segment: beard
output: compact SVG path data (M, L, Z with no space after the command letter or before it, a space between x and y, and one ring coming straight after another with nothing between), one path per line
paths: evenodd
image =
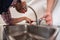
M27 11L27 7L26 2L20 2L22 3L18 2L15 4L15 6L16 10L20 13L25 13Z

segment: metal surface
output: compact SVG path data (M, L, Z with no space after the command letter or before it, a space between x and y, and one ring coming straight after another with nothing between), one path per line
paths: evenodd
M15 25L11 26L5 26L8 32L6 33L11 36L16 40L49 40L50 36L51 38L54 33L55 33L56 29L48 27L44 27L35 25Z
M32 26L28 26L28 32L34 35L40 36L44 38L48 38L47 39L53 35L55 31L55 29L51 28L42 27L38 26L30 25Z

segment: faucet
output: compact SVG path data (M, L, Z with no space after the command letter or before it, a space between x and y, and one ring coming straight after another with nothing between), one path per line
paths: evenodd
M37 15L35 11L31 6L26 6L29 8L34 12L36 20L35 23L36 21L36 25L40 25L40 24L42 20L43 19L39 19L39 21Z

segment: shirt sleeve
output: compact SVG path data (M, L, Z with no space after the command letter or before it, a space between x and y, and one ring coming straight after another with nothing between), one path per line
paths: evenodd
M12 24L12 20L11 15L9 12L3 12L1 15L4 21L7 25L11 25Z

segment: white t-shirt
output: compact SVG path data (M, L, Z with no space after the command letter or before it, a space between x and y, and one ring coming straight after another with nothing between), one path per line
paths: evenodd
M55 9L53 11L53 16L52 14L53 20L53 25L60 25L60 0L57 0L57 3Z
M53 20L53 25L57 25L58 26L59 25L60 27L60 0L57 0L57 3L55 9L53 11L53 16L52 14ZM56 40L60 40L60 29L59 32L56 38Z

